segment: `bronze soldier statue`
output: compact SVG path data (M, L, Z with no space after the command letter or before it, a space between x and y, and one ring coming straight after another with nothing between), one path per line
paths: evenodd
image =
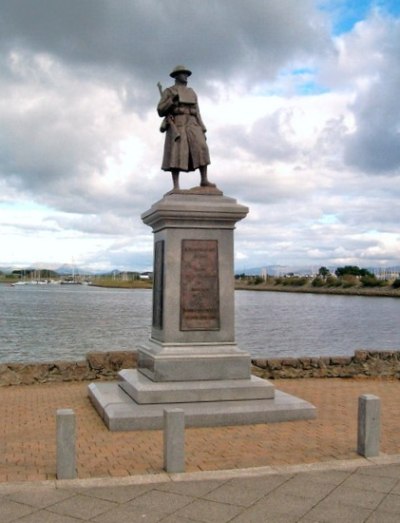
M173 190L179 190L179 175L180 171L190 172L199 169L201 177L200 186L205 187L215 187L215 185L208 181L207 172L207 167L210 163L209 153L205 135L206 128L201 118L195 91L187 85L187 79L193 73L184 66L178 65L169 75L175 79L175 85L166 88L163 92L159 83L161 98L157 108L159 116L164 117L160 130L166 133L162 166L162 170L172 172Z

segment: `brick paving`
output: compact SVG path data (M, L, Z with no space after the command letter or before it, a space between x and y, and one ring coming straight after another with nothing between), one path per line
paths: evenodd
M397 404L400 393L400 381L371 379L312 379L299 380L275 380L276 387L313 403L318 409L316 420L263 425L186 429L186 472L311 463L358 458L356 451L358 396L367 393L378 395L382 402L382 425L381 452L388 454L400 454L400 411ZM163 467L162 431L144 431L120 433L109 433L87 397L87 383L69 383L6 387L0 389L0 416L3 421L0 427L0 482L32 481L55 479L56 459L55 432L56 427L55 414L58 408L73 408L77 417L77 457L79 478L102 477L119 477L161 472Z

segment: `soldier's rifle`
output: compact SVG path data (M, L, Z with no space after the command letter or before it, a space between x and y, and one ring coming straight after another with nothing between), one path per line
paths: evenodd
M160 132L166 132L168 128L170 126L173 141L176 141L180 139L180 133L179 133L175 124L173 115L167 115L163 120L160 127ZM157 84L161 98L163 96L163 92L162 85L159 81Z

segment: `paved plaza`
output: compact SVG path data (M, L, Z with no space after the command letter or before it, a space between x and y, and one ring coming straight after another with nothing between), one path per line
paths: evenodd
M315 420L266 425L189 429L185 432L186 474L169 475L163 472L162 431L111 433L105 427L87 398L87 384L79 383L8 387L0 389L0 410L3 421L0 430L0 522L66 523L89 521L113 523L142 521L151 522L280 522L369 521L389 522L400 520L400 415L398 407L400 382L395 380L308 379L304 380L276 380L276 387L313 403L319 409ZM56 481L55 412L61 408L73 408L77 418L77 446L78 480ZM372 393L382 399L381 456L367 460L356 454L358 396Z
M400 519L400 457L380 457L374 461L361 460L341 461L323 464L257 468L232 471L188 473L173 475L163 474L114 478L34 482L0 485L0 519L2 523L76 523L80 521L90 521L100 523L130 523L134 522L187 523L193 522L213 523L312 522L353 523L364 522L397 523Z

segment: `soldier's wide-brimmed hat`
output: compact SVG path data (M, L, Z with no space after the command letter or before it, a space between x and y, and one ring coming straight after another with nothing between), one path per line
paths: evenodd
M187 68L183 65L177 65L170 74L171 77L174 78L180 73L185 73L189 76L193 73Z

